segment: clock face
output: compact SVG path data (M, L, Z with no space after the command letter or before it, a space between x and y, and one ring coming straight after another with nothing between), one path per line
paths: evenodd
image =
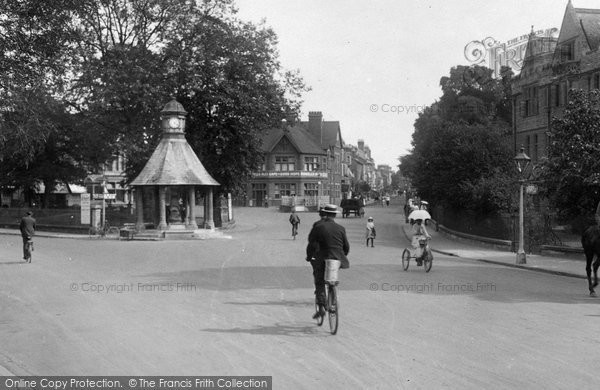
M179 126L179 119L177 118L170 118L168 122L169 126L169 127L174 128L178 128Z

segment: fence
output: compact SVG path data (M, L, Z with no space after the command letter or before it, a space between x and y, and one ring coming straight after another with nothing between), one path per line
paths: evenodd
M320 205L324 205L330 202L329 196L316 196L312 197L308 196L281 196L281 206L288 207L299 206L303 206L307 208L316 208Z
M466 234L500 240L508 240L514 242L515 248L518 244L518 213L506 213L494 215L478 215L471 211L466 210L462 211L450 210L439 207L435 207L432 211L433 217L438 223L452 230ZM524 226L525 250L529 253L539 253L544 246L565 247L580 246L580 227L574 223L565 222L561 224L557 217L546 208L532 208L525 210Z
M70 207L72 208L50 209L11 208L0 208L0 225L13 227L18 225L21 219L27 211L32 210L38 226L44 226L81 227L86 227L90 225L81 225L81 211L79 207ZM106 207L106 220L113 226L122 226L126 223L135 223L135 216L128 207L118 208Z

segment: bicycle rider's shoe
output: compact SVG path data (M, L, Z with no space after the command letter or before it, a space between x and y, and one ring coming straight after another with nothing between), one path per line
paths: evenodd
M319 311L318 311L314 314L312 318L315 319L319 318L320 317L324 317L326 313L325 309L323 305L320 305L319 307Z

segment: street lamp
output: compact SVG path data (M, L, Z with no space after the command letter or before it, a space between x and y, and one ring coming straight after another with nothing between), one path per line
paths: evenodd
M524 149L525 148L521 147L520 151L514 158L518 172L520 177L519 181L520 185L519 196L519 246L517 251L516 264L526 264L526 255L524 249L524 212L523 189L525 181L524 177L524 173L528 166L531 160L529 156L524 153Z
M318 181L317 186L317 210L320 210L320 198L319 189L321 186L321 181Z

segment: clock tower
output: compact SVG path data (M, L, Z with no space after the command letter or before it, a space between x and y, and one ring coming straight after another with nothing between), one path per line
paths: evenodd
M161 114L161 126L164 133L178 133L183 134L185 126L185 117L187 113L181 104L174 99L167 103L164 107L160 114Z
M213 208L213 188L220 185L206 170L185 137L185 120L187 113L181 104L173 99L165 105L160 114L160 125L163 132L162 138L144 167L135 179L129 184L135 189L136 197L137 220L136 228L142 231L145 227L144 217L148 218L162 237L169 235L192 238L194 231L198 229L198 223L195 208L204 206L204 213L202 219L205 229L214 230ZM204 202L196 202L196 191L203 194Z

